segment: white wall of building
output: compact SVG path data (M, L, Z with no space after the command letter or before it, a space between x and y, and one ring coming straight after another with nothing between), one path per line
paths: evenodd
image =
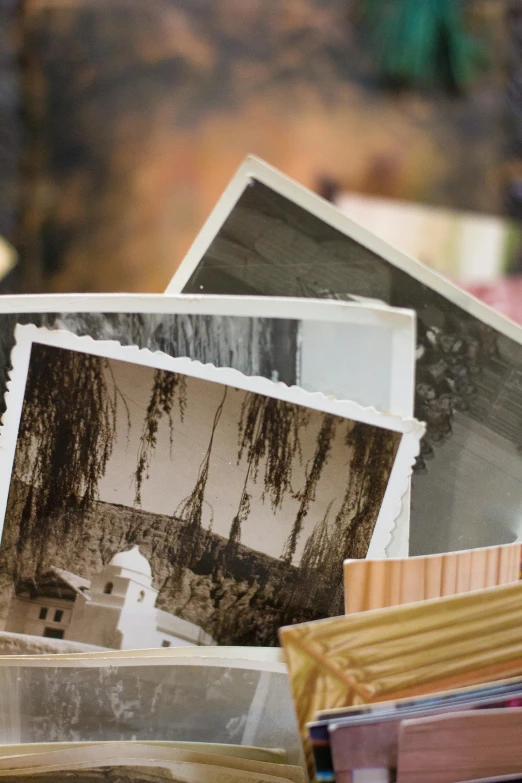
M49 631L61 632L65 633L71 620L74 605L72 601L64 599L41 597L30 599L15 597L11 602L5 626L6 631L38 636L50 636Z
M156 604L158 592L152 585L152 573L149 563L139 551L137 546L127 552L117 554L99 574L93 576L88 594L77 598L72 619L66 634L65 639L119 649L157 648L164 646L193 646L212 643L212 639L196 625L157 609Z
M33 599L18 597L12 599L5 629L9 632L50 638L56 633L66 641L115 649L138 649L174 646L190 646L214 644L213 639L197 625L158 609L155 604L159 593L152 585L152 574L150 565L137 546L125 552L118 553L102 571L92 577L89 590L84 593L78 592L74 600L40 597Z

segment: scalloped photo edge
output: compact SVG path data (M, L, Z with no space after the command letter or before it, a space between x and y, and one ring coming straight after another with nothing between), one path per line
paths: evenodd
M16 329L16 344L12 354L12 369L6 395L7 409L0 432L0 463L2 467L0 478L0 517L3 522L7 497L5 484L6 476L10 479L29 363L31 346L35 342L177 373L272 397L298 405L397 432L403 434L371 542L367 557L385 557L385 549L401 507L401 502L408 489L408 483L425 425L413 418L405 418L378 411L374 408L365 408L355 402L337 400L318 392L308 392L296 386L290 387L281 382L274 382L262 377L250 377L230 368L220 368L183 358L173 358L163 353L121 344L115 341L97 341L85 336L79 337L64 330L54 331L29 325L18 325Z
M129 372L137 372L136 366L159 370L184 376L185 380L193 389L200 390L196 396L209 387L198 386L198 382L208 382L219 385L224 388L225 397L229 388L289 403L307 409L307 415L312 417L315 411L337 417L340 422L344 419L355 423L366 424L373 428L368 432L375 432L374 428L396 433L400 433L401 437L397 447L393 446L389 452L389 462L391 469L366 555L368 557L386 557L386 547L390 540L401 509L402 499L407 492L413 464L418 453L420 440L424 432L424 425L412 418L403 418L376 411L372 408L365 408L353 402L336 400L318 392L312 393L297 387L289 387L280 382L275 382L259 377L248 377L236 370L205 365L185 358L173 358L160 352L153 352L133 346L124 346L114 341L96 341L89 337L79 337L69 332L58 330L54 331L30 325L17 325L16 330L16 344L12 354L12 365L6 398L7 407L0 435L0 519L3 524L8 506L9 491L12 486L12 476L27 379L30 365L32 348L35 344L57 348L133 365L135 369L125 368ZM343 475L349 459L340 456L345 445L340 434L336 434L338 441L332 448L334 455L337 448L337 466L332 474L328 474L323 505L331 498L329 509L336 500L336 494L342 498L344 485L334 491L336 470L339 475ZM303 459L309 458L304 468L300 464L301 477L304 481L316 448L314 438L320 436L312 434L307 440L308 451ZM275 542L270 552L270 546L266 549L250 544L243 545L250 551L260 553L268 558L279 558L281 568L284 561L281 555L275 555ZM223 467L227 491L233 493L228 482L236 469L231 467L237 455L237 449L234 445L233 452L226 452L226 457L231 456L227 468ZM285 537L289 535L293 520L283 515L277 521L280 529L277 535ZM218 542L214 541L214 551L221 546L227 535L213 529L212 533ZM235 403L233 415L238 418L237 427L240 432L240 414L236 412L244 409L238 398ZM193 435L185 434L188 452L198 440ZM266 499L266 515L264 509L265 495L268 491L265 483L265 492L262 496L263 500L263 519L270 514L270 503ZM246 497L250 503L251 498L246 489L250 472L246 472L245 485L241 498ZM299 497L299 492L302 487L292 486L290 490L293 500ZM232 448L226 440L219 444L222 460L225 447ZM261 519L261 503L257 499L257 525ZM295 545L291 557L286 562L293 570L295 550ZM249 534L251 539L259 541L261 533L257 532ZM198 446L198 461L205 450L200 442ZM362 447L364 455L371 450L371 445ZM244 643L241 639L221 642L222 643ZM103 644L97 639L93 644L103 647L112 646ZM154 511L150 508L143 512L161 514L167 513ZM369 471L365 466L360 476L369 475ZM247 515L242 523L244 529L250 512L250 506ZM316 416L317 427L325 419ZM1 538L0 557L4 546L4 537ZM142 400L140 409L145 413L146 405ZM120 503L123 507L127 506L132 513L132 507L127 503ZM270 525L263 521L263 526L270 531ZM316 502L315 494L308 509ZM124 649L114 644L111 649ZM364 435L359 435L361 442L365 440ZM265 465L261 464L260 473L264 470ZM46 629L45 636L53 632L51 627L48 634ZM247 394L240 399L247 400ZM298 459L295 452L292 459ZM216 643L208 640L202 643ZM205 410L204 400L201 410ZM219 492L214 485L214 492ZM233 419L234 427L237 419ZM215 501L215 497L211 495L211 499ZM114 503L119 499L116 495ZM58 387L56 393L61 393ZM135 404L131 396L130 401ZM358 432L365 432L359 428ZM186 462L191 461L188 456ZM253 470L251 476L256 475ZM174 507L170 513L174 513Z

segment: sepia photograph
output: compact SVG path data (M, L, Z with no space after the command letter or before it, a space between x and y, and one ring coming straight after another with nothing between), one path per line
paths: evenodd
M395 525L423 428L418 422L394 417L260 378L249 378L237 372L57 331L19 325L0 450L7 501L0 551L0 617L6 646L20 635L67 652L69 643L112 649L154 648L184 645L276 645L279 626L343 613L342 565L345 557L383 556Z
M512 543L521 538L522 462L522 329L423 265L401 253L304 188L256 158L246 158L170 283L169 292L346 299L360 301L378 300L392 306L413 308L417 314L417 343L415 416L428 424L412 480L410 555L421 555Z

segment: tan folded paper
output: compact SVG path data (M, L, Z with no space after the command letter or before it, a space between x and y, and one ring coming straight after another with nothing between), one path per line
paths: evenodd
M216 743L171 741L143 741L145 742L128 743L128 745L142 746L149 746L154 749L161 748L190 751L218 756L224 755L233 758L247 759L278 764L286 764L286 753L283 749L273 748L261 748L243 745L235 745ZM92 747L103 748L115 748L123 743L112 741L104 741L102 742L49 742L0 745L0 767L6 757L17 757L21 759L31 755Z
M344 569L345 614L405 604L423 600L462 593L515 582L519 580L522 555L522 543L504 545L442 554L405 558L345 560Z
M522 674L522 638L520 634L520 619L522 608L522 583L490 588L465 594L281 628L280 638L285 651L296 712L310 772L313 773L313 763L305 724L314 718L318 710L389 700L505 678Z
M31 783L168 783L243 783L286 783L284 778L229 768L183 762L175 763L143 759L135 759L126 757L106 760L93 766L92 762L81 762L63 767L50 766L0 772L0 779L5 783L12 781Z
M166 744L161 746L144 743L131 743L96 744L64 748L59 750L48 749L37 753L20 753L0 758L0 775L9 770L25 770L50 767L66 768L74 764L89 764L94 767L117 757L133 758L138 764L142 759L158 762L201 764L283 778L293 783L304 783L305 777L302 767L230 755L224 752L218 753L210 753L198 748L185 749ZM19 751L24 746L18 746Z

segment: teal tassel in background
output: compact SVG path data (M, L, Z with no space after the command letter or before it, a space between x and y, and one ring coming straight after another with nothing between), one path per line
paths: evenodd
M380 70L383 80L395 86L420 86L437 85L449 91L458 92L466 89L471 82L479 65L486 60L483 46L466 28L461 2L457 0L361 0L362 20L368 31L372 54Z

